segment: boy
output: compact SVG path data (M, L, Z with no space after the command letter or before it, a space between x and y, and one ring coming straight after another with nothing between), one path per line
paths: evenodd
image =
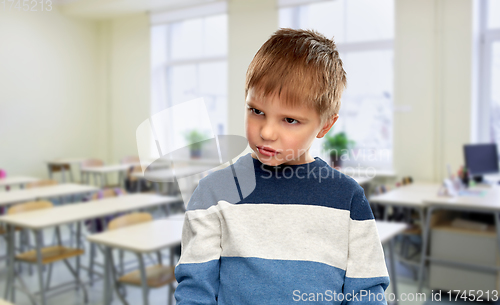
M178 286L175 293L177 304L290 304L305 302L319 304L386 304L384 293L389 281L382 248L371 209L362 189L354 180L332 168L319 157L312 158L309 149L314 139L324 137L338 118L341 94L346 84L346 77L334 42L313 31L279 29L259 50L248 68L245 91L246 101L245 125L247 140L253 152L241 157L237 162L202 179L188 203L182 238L182 254L175 271Z

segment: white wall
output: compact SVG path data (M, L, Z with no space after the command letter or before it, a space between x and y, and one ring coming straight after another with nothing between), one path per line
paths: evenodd
M248 66L256 53L262 45L272 34L278 27L278 12L276 2L267 0L255 0L251 1L243 0L228 0L228 7L228 91L228 134L235 135L245 136L244 121L244 107L245 99L244 94L245 76ZM252 151L249 149L242 154Z
M124 156L137 154L134 129L149 115L149 49L149 19L146 12L105 21L88 20L65 16L55 9L51 12L16 12L0 11L0 138L1 142L0 167L8 171L8 175L31 175L47 178L47 170L44 161L62 157L80 157L99 158L109 163L116 163Z
M134 15L115 19L101 23L101 31L111 34L104 49L109 50L108 57L108 97L107 102L109 107L107 116L109 137L108 162L115 163L127 155L137 155L136 136L136 129L150 114L150 33L149 18L146 12Z
M99 156L97 148L98 127L96 82L97 46L96 36L97 30L94 22L66 17L55 9L50 12L22 12L4 10L0 10L0 168L7 170L8 175L33 175L46 178L47 170L43 161L60 157Z
M417 181L439 181L446 176L446 165L450 164L454 172L463 162L462 145L470 141L471 127L472 92L473 8L473 0L397 0L395 12L396 16L395 29L395 78L394 151L394 166L399 176L412 175Z

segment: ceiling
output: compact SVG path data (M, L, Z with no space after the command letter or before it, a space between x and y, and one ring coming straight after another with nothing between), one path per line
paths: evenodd
M54 0L54 2L60 9L64 13L69 15L95 19L105 19L143 12L155 12L179 9L213 2L219 2L216 0Z

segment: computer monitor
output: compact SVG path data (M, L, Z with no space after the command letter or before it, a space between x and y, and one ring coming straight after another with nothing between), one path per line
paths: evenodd
M464 149L465 163L468 170L473 177L481 179L482 175L489 174L495 174L499 172L499 162L497 146L496 144L472 144L468 145L464 145Z

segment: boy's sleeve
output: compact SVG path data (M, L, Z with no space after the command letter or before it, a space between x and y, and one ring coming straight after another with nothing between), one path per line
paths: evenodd
M350 212L348 244L348 255L346 271L343 289L344 299L343 304L347 305L370 304L388 304L384 294L390 282L385 261L383 249L378 233L374 217L368 202L361 187L357 185L358 187L354 193L351 204Z
M208 188L202 179L192 195L187 207L183 228L181 246L181 256L175 270L175 275L178 285L175 291L176 304L180 305L197 304L217 304L217 299L219 287L219 272L221 248L221 230L219 214L216 203Z

